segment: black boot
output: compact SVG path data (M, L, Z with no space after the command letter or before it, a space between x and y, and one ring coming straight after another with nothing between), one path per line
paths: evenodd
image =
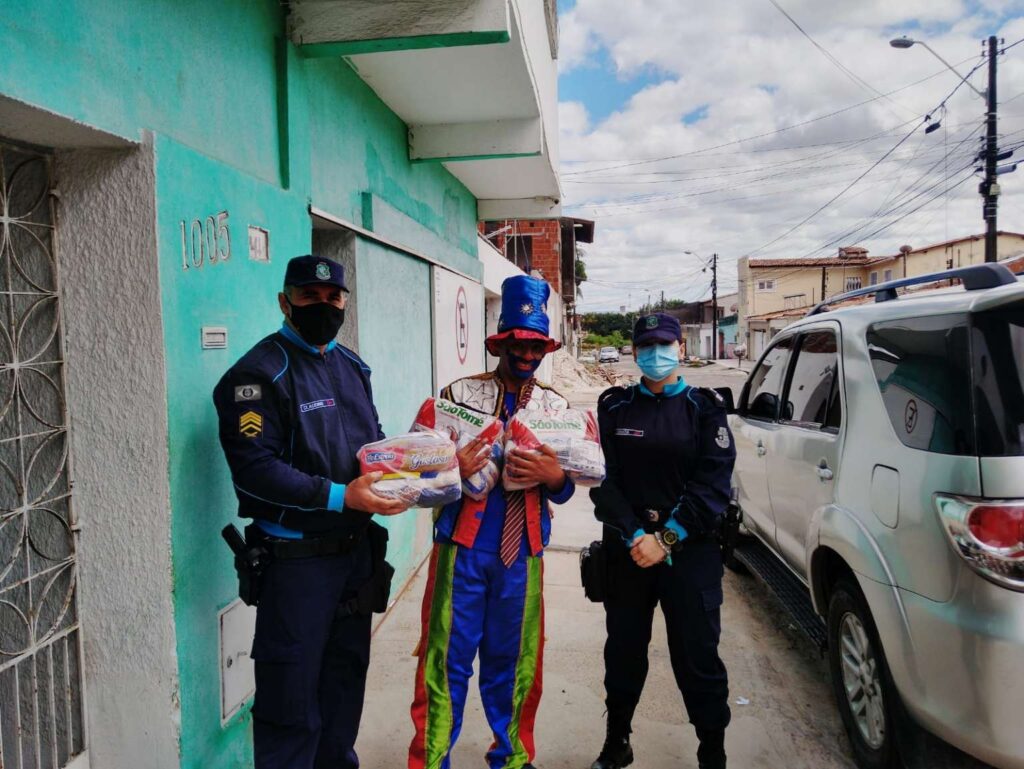
M628 735L616 735L609 732L606 738L600 754L596 760L589 769L622 769L633 763L634 758Z
M697 735L700 742L697 753L699 769L726 769L726 756L724 748L724 730L705 730L697 729Z

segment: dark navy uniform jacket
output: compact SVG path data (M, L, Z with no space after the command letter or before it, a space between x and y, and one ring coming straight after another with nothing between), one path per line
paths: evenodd
M253 518L271 535L289 537L314 535L366 526L369 514L344 508L345 485L360 475L356 452L364 445L384 437L372 399L369 369L355 353L332 341L323 355L287 325L259 342L227 371L215 388L213 398L219 417L220 439L229 464L239 503L239 516Z
M613 387L602 394L597 405L601 440L607 463L607 479L591 492L597 518L620 533L629 542L642 530L653 532L664 524L694 539L714 534L730 499L731 480L736 453L723 402L714 391L686 386L682 379L677 384L667 386L662 394L654 394L641 383L628 387ZM643 513L647 509L672 515L655 524Z

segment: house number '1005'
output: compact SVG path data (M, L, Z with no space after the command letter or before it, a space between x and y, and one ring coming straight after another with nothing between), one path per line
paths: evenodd
M182 254L182 266L184 270L191 268L201 268L205 262L214 263L227 260L231 257L230 235L227 210L214 215L209 215L204 219L196 218L187 223L184 219L180 223Z

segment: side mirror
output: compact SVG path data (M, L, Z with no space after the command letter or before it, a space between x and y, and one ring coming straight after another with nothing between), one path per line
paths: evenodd
M731 388L727 387L718 387L713 390L724 400L726 409L728 414L734 414L736 411L733 393Z
M759 394L750 405L748 412L749 416L762 419L775 420L778 410L779 400L777 395L765 392Z

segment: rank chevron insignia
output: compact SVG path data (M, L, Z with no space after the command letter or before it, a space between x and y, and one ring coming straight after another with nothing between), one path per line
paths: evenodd
M262 434L263 418L259 413L250 410L243 413L239 419L239 431L241 435L250 438L255 438Z

